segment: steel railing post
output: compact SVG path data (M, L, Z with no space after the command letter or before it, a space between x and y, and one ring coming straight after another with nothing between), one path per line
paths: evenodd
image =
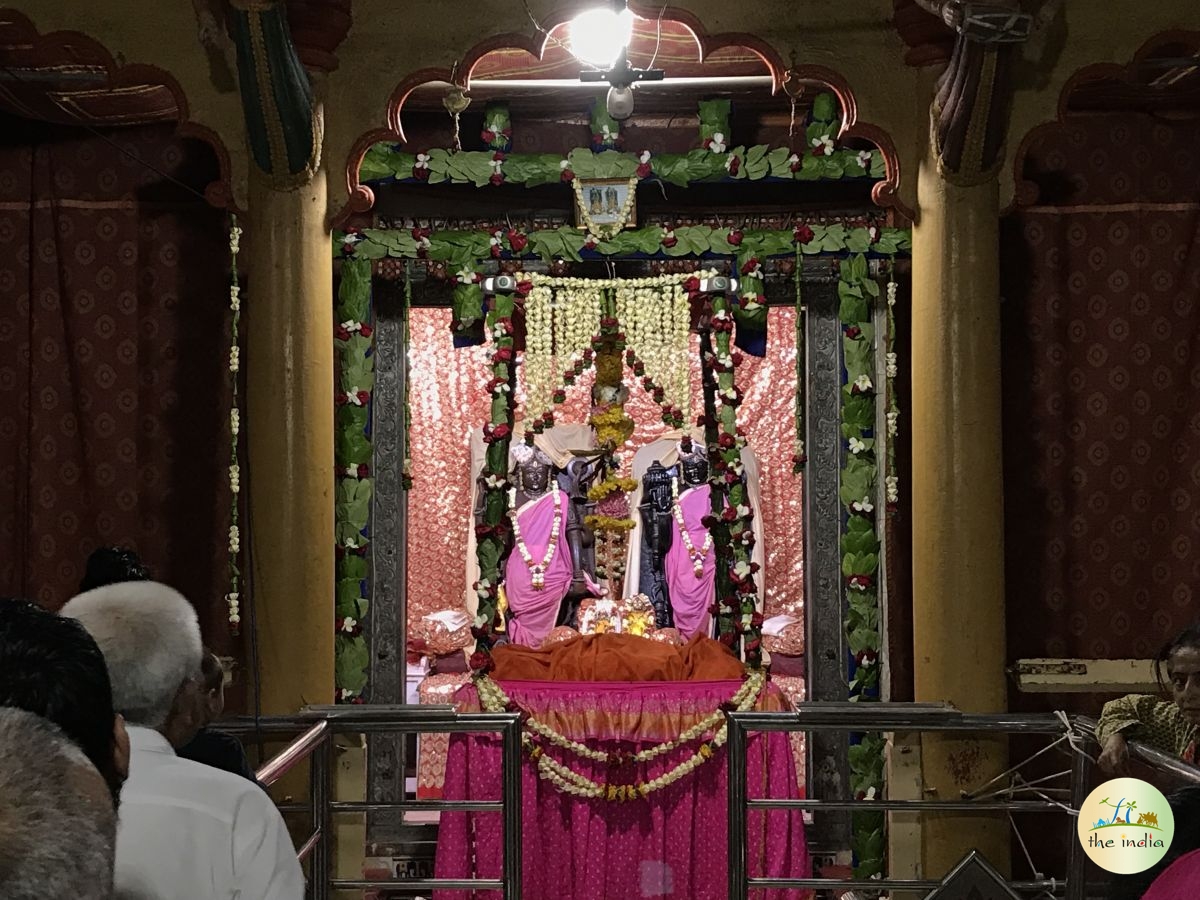
M520 837L522 825L522 813L521 724L519 720L508 723L502 733L503 821L503 864L504 900L520 900L522 884L522 850Z
M731 900L745 900L747 896L746 848L747 828L746 822L747 810L746 731L736 719L727 715L728 779L728 893Z
M314 830L317 839L313 849L310 879L313 900L327 900L330 896L332 841L331 781L330 764L333 735L328 733L310 757L310 775Z

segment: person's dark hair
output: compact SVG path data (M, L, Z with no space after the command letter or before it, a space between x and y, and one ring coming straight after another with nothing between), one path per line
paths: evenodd
M1184 648L1191 648L1200 649L1200 621L1197 621L1186 628L1163 646L1156 655L1154 662L1154 671L1157 684L1162 692L1169 695L1170 691L1162 671L1163 664L1167 662L1172 654L1177 650Z
M80 748L109 784L115 799L122 783L114 759L114 709L111 684L104 657L90 634L76 620L63 618L24 600L0 600L0 706L20 708L49 720Z
M201 664L201 670L203 681L203 688L206 693L215 691L223 686L225 678L225 671L218 657L210 650L206 649Z
M151 575L134 551L124 548L107 547L95 550L89 557L86 564L86 571L79 588L80 594L94 589L117 583L150 580Z
M1174 835L1167 853L1160 862L1140 873L1113 877L1108 900L1139 900L1157 878L1181 857L1200 848L1200 785L1192 785L1176 791L1167 797L1174 817ZM1189 641L1176 646L1194 646Z

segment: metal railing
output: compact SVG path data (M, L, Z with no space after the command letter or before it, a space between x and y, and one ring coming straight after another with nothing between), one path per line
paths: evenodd
M749 811L792 809L811 810L906 811L1026 813L1064 812L1063 804L1042 800L823 800L749 799L747 789L747 739L750 732L786 732L833 731L856 732L951 732L1002 735L1023 734L1064 735L1067 725L1057 715L969 714L942 705L878 703L799 703L794 710L782 712L728 712L728 784L729 898L747 898L749 890L803 888L850 890L857 889L930 892L943 884L935 880L878 878L862 879L749 877L747 870L747 820ZM1083 900L1086 854L1071 834L1066 882L1050 878L1008 882L1015 891L1055 892L1065 888L1068 900ZM1200 782L1200 771L1168 755L1135 742L1129 742L1131 756L1157 770L1187 781ZM1073 752L1070 776L1070 810L1077 812L1088 794L1091 760L1081 752ZM1073 739L1094 742L1094 721L1080 717L1068 719Z
M309 706L296 718L275 718L232 730L271 733L304 732L258 770L255 776L268 787L305 761L309 760L310 804L289 809L310 809L314 828L297 853L310 863L309 896L314 900L328 900L332 891L390 888L407 892L433 890L502 890L504 900L519 900L521 893L521 858L519 836L521 825L520 715L516 713L459 713L447 705L393 706ZM502 812L502 870L500 879L414 879L344 879L332 877L332 819L337 814L383 811ZM335 737L342 734L470 733L500 732L502 743L502 799L497 801L403 800L388 802L341 801L334 799L332 778Z

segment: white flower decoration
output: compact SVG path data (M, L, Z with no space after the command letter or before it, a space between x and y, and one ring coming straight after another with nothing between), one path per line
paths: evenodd
M648 150L643 150L640 154L638 158L639 163L644 164L649 163L651 159L652 153Z
M885 477L886 494L888 502L896 504L899 500L898 477L894 475L890 475Z
M896 300L898 287L896 282L893 281L888 283L887 288L887 303L889 307L894 307Z
M725 135L720 132L715 132L710 139L709 149L715 153L722 153L726 151Z
M862 500L853 502L850 507L854 511L869 514L874 510L874 506L868 497L864 497Z
M824 134L819 137L812 139L811 144L814 149L819 149L822 155L828 156L832 154L834 150L834 143L829 134Z
M476 273L468 267L465 267L456 274L456 280L461 284L471 284L475 282L476 278Z
M870 170L872 158L872 153L867 150L861 150L858 153L856 158L861 167L865 170Z
M896 436L898 429L898 425L899 411L889 411L886 416L887 422L887 432L890 437Z
M569 159L564 159L560 160L559 167L560 171L564 171L568 169L570 165Z
M897 377L898 371L898 363L897 354L893 352L887 353L885 358L886 362L886 376L889 378L893 378Z
M864 373L857 377L854 383L854 387L861 392L865 392L873 389L873 383L870 377Z
M732 167L737 158L735 153L729 153L724 163L724 168L728 171L732 171Z
M347 393L347 402L352 405L361 406L363 405L359 395L359 389L356 387L352 387Z
M418 153L416 156L416 160L414 164L414 168L419 169L425 169L429 168L430 155L423 153Z
M848 444L849 451L853 454L857 455L867 450L865 442L858 438L853 437L849 439Z
M357 624L357 620L352 617L345 617L342 622L342 632L349 634L351 633Z
M786 162L790 166L794 166L801 161L798 155L794 153L789 155Z

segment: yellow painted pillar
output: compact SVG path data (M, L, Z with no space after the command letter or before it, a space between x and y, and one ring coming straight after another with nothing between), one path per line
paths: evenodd
M334 575L332 259L329 234L326 228L326 183L323 169L301 186L287 190L272 188L266 175L256 170L251 174L248 296L244 309L247 322L247 396L250 526L253 601L256 608L262 709L265 714L290 714L307 704L325 704L333 702L333 610Z
M994 175L968 187L950 182L940 172L932 151L918 174L919 223L913 231L912 348L912 453L914 672L916 701L948 701L966 712L1000 712L1006 709L998 234L998 183ZM951 800L987 781L1007 767L1007 741L966 739L927 733L922 740L922 766L928 799ZM1010 852L1008 823L1004 818L947 814L923 817L923 858L926 877L939 878L971 849L979 849L995 866L1007 871Z

